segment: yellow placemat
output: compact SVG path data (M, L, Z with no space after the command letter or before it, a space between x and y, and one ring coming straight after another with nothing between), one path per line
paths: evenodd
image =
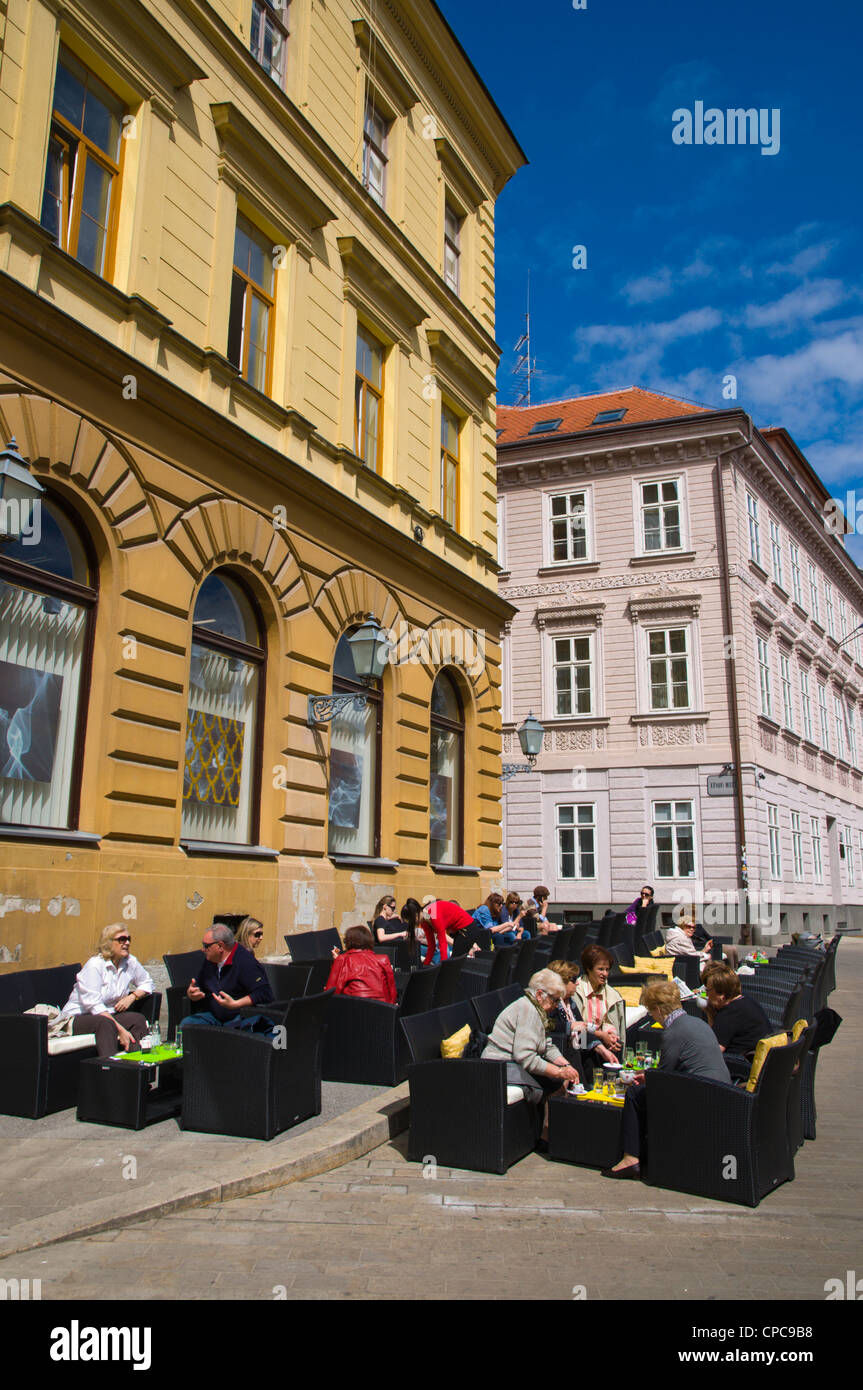
M587 1101L600 1102L617 1106L622 1108L625 1102L623 1098L613 1097L594 1091L590 1091L576 1097L578 1101Z

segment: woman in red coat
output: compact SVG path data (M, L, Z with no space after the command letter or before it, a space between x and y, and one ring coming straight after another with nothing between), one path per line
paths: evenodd
M365 926L353 926L345 934L345 952L335 957L326 986L339 994L372 999L391 1004L397 1004L397 993L392 965L387 956L374 954L374 942L371 931Z

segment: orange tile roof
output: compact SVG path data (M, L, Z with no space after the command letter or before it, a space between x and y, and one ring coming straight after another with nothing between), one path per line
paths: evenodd
M712 408L635 387L525 407L499 405L497 413L498 445L523 441L528 437L531 427L542 421L560 419L558 430L530 437L537 440L551 440L557 436L589 429L598 413L626 408L626 413L621 421L593 427L597 432L622 425L666 419L698 413L710 412Z

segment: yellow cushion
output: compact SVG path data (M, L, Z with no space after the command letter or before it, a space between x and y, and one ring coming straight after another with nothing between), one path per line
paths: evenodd
M787 1033L782 1032L762 1039L757 1044L748 1080L746 1086L746 1090L751 1093L755 1091L759 1077L770 1048L787 1045Z
M621 996L628 1007L637 1007L641 1004L642 985L624 986L619 987L618 992Z
M666 954L665 946L663 945L651 949L650 954L653 957L664 957Z
M792 1032L792 1041L796 1042L809 1025L807 1020L803 1019L799 1019L794 1025Z
M469 1024L465 1024L462 1028L448 1038L442 1040L440 1050L442 1059L452 1059L461 1058L470 1039L471 1033L471 1028Z
M652 957L636 957L633 970L637 972L662 974L668 978L672 978L675 961L673 957L658 958Z

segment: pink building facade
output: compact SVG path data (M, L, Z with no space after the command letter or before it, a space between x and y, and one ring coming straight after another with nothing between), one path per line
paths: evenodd
M519 610L504 635L502 709L505 760L521 760L516 730L531 709L547 730L535 771L504 783L504 882L524 892L544 881L557 908L602 910L628 904L647 881L666 910L693 901L700 918L718 931L751 925L753 939L768 941L796 930L858 930L863 923L863 640L863 577L828 522L828 492L784 430L758 431L743 410L712 411L636 389L538 407L499 409L498 454L501 595Z

